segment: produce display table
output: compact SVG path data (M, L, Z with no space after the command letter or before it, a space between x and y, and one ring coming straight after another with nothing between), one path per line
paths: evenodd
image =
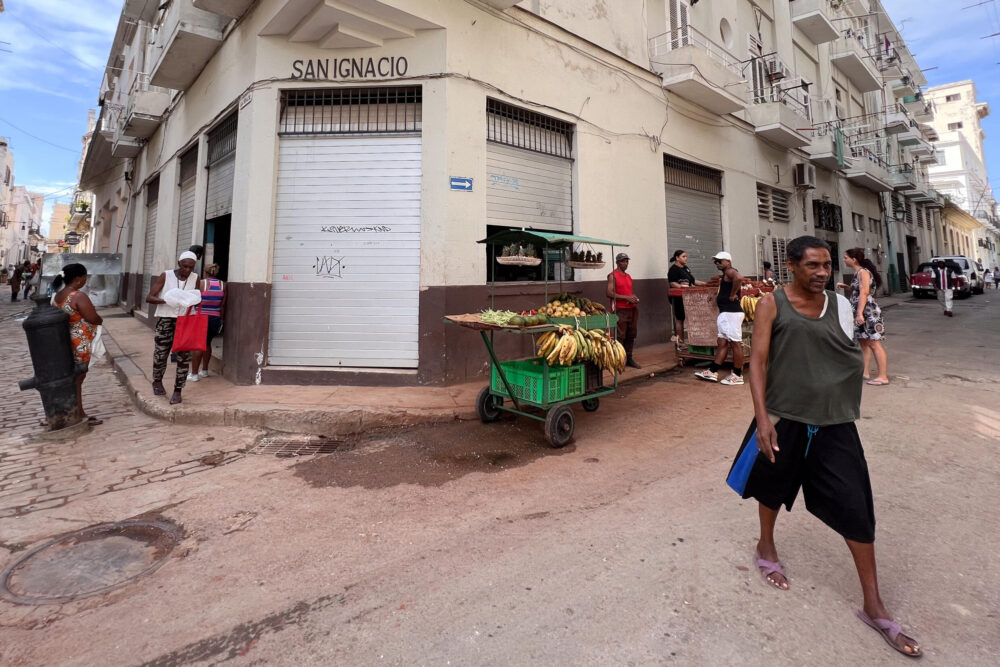
M687 341L676 340L674 344L676 357L680 366L684 366L687 361L711 361L715 358L718 335L717 325L718 309L716 298L718 291L718 286L671 288L667 291L670 297L683 299L685 314L684 325ZM742 328L743 338L744 365L749 363L752 342L753 324L751 318L745 317ZM676 331L676 321L671 307L672 330ZM733 363L732 350L727 352L726 362Z
M575 418L572 406L578 403L587 411L593 412L599 408L600 398L614 393L617 388L618 370L613 368L611 386L605 386L603 369L591 360L581 363L567 363L565 358L553 363L554 356L500 361L493 346L496 332L538 336L537 343L560 336L580 341L586 346L605 344L604 352L621 347L613 338L618 319L614 313L596 313L571 317L548 317L546 323L529 326L505 326L484 321L480 313L445 316L445 322L479 332L490 359L490 382L477 396L477 413L483 423L497 422L504 411L543 422L547 439L551 446L559 448L569 443L575 431ZM611 246L612 257L616 246L627 246L621 243L559 233L528 230L507 230L493 235L479 243L497 245L529 243L542 250L547 266L550 255L545 249L572 247L573 243ZM593 357L607 362L610 357ZM546 299L548 303L548 285L546 280ZM624 362L624 351L618 361ZM606 336L597 331L608 331Z

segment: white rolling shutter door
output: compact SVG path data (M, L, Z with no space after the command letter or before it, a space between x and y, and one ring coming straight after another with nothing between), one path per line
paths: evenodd
M195 207L195 192L197 169L197 151L193 150L181 157L180 172L180 183L177 234L175 257L192 245L192 241Z
M668 246L671 252L677 249L684 249L688 255L688 266L698 280L707 280L715 275L717 271L712 261L713 255L723 249L722 240L721 204L719 196L667 184L666 190L667 228Z
M418 364L418 330L421 188L421 140L420 136L371 134L358 136L285 136L280 140L278 183L272 271L272 297L268 364L291 366L416 368Z
M235 169L235 153L210 166L208 176L206 203L206 220L229 214L232 210L233 184Z
M149 291L151 283L151 272L154 259L158 201L158 179L147 186L147 200L143 256L143 288L142 299L144 300Z
M548 230L573 233L572 200L572 160L529 150L487 142L487 222L491 225L518 227L534 227Z

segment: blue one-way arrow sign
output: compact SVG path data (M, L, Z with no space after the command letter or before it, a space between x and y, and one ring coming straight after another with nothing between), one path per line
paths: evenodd
M469 191L473 191L473 178L469 177L450 177L450 187L452 190Z

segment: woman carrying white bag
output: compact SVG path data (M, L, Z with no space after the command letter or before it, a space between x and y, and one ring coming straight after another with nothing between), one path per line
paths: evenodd
M166 391L162 382L173 343L177 319L188 307L199 304L202 296L198 290L198 277L193 272L197 259L193 252L185 251L178 257L178 268L162 273L151 286L146 302L157 305L155 313L157 319L154 338L153 389L155 395L165 395ZM185 385L191 360L191 352L176 352L177 364L173 393L169 404L178 404L182 402L182 391Z

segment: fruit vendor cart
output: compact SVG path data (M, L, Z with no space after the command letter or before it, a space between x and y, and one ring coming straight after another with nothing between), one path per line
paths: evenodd
M560 233L530 230L506 230L478 242L503 248L503 253L494 259L501 264L539 265L545 261L545 306L536 314L506 318L496 318L494 273L491 266L491 308L485 312L446 316L444 321L480 332L490 360L490 383L477 395L476 412L483 423L496 422L504 411L543 422L546 438L552 447L563 447L572 439L575 428L573 405L579 403L587 412L599 409L600 399L617 391L618 376L624 367L624 350L614 338L618 317L596 302L562 293L550 297L548 262L563 261L573 269L600 269L605 267L602 254L580 250L567 257L566 250L574 247L609 246L612 258L616 247L628 247L624 243ZM502 361L497 358L493 337L498 333L533 336L538 354L532 358ZM612 372L610 384L604 382L604 370ZM540 252L542 257L534 256L529 248Z
M717 324L718 308L716 304L718 284L701 287L670 288L668 293L670 297L683 299L685 314L684 326L687 340L675 340L675 354L679 365L684 366L686 362L714 360L717 342ZM756 281L744 281L740 303L745 315L742 327L743 339L744 363L749 363L753 330L753 317L757 302L763 292L771 291L774 287L760 284ZM672 330L676 331L673 310L671 307ZM732 351L727 353L726 361L732 363Z

